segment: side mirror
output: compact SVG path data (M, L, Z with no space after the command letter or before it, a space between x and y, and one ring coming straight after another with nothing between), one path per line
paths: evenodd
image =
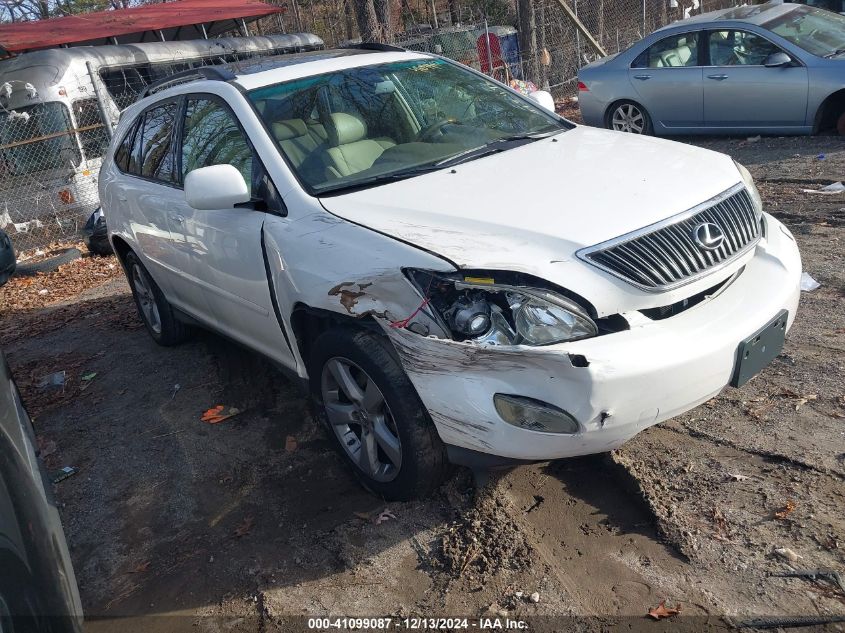
M555 112L555 107L554 100L551 94L547 91L539 90L529 94L528 97L545 109L553 113Z
M185 179L184 188L186 201L189 206L198 210L209 210L234 208L238 204L250 201L250 194L246 183L241 173L233 165L223 164L199 168L188 173Z
M775 52L766 57L763 63L765 67L773 68L776 67L783 67L792 64L792 60L790 56L783 52Z

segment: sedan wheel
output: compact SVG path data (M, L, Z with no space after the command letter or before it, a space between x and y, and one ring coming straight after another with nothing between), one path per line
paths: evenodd
M342 447L352 461L368 477L379 482L389 482L396 478L402 465L401 443L394 419L380 389L371 376L352 361L342 357L333 357L325 363L322 374L321 389L322 400L328 420Z
M613 130L637 134L643 134L647 132L648 121L645 112L638 106L632 103L622 103L614 109L611 118L611 127Z

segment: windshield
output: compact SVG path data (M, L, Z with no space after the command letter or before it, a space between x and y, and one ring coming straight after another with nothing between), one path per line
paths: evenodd
M800 6L785 14L761 25L814 55L825 57L845 53L845 16L819 9L805 6Z
M5 173L20 175L60 168L72 169L81 162L75 136L71 133L72 127L69 112L66 106L59 102L46 102L9 110L0 110L0 174Z
M450 158L469 160L479 157L488 146L491 151L503 151L515 144L533 141L532 135L552 134L570 128L561 119L534 106L504 87L445 60L423 59L355 68L288 82L254 90L249 95L288 162L308 189L316 194L410 176L425 170L446 167Z

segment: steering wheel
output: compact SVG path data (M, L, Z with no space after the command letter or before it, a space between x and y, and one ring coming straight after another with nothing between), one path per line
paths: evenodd
M434 140L434 135L442 130L447 125L456 123L455 119L448 118L439 121L427 126L420 131L417 136L417 141L429 142Z

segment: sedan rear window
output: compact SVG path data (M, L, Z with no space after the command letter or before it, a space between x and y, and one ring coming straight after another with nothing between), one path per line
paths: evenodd
M789 12L761 25L799 47L816 56L825 57L837 56L845 53L845 16L807 6L799 6Z

